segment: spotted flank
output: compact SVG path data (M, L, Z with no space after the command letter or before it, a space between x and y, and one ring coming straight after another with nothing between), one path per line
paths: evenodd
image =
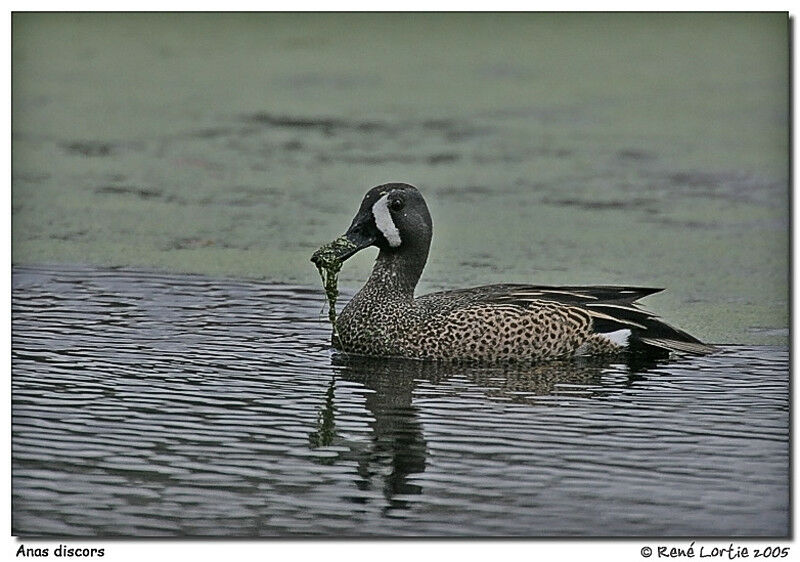
M369 190L345 237L352 245L338 257L343 260L362 248L377 246L379 253L371 275L364 286L343 309L336 322L338 338L332 343L342 351L373 356L414 358L428 360L484 362L533 361L580 356L598 356L632 352L674 352L700 354L712 352L714 348L667 324L653 314L639 307L637 301L662 289L624 286L552 286L509 284L492 285L433 293L415 298L414 291L426 262L432 236L432 221L424 200L415 187L405 184L386 184Z

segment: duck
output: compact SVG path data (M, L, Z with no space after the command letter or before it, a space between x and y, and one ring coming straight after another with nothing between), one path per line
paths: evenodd
M356 355L440 361L489 363L562 359L584 356L607 356L625 353L679 353L700 355L713 352L715 347L704 343L686 332L669 325L654 314L640 307L637 300L664 290L659 288L607 285L589 286L552 286L505 283L436 292L416 297L415 291L428 259L434 225L427 205L418 188L406 183L393 182L375 186L366 193L356 214L345 234L330 245L324 261L318 250L311 259L318 267L334 262L338 266L364 248L377 247L378 254L368 280L346 305L334 322L332 346L339 351Z

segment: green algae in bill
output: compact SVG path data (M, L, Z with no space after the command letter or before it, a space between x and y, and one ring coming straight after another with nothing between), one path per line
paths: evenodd
M336 310L335 305L339 294L338 287L338 274L341 269L343 261L340 256L350 254L357 246L343 236L317 249L312 256L311 260L316 266L322 280L329 306L328 316L333 330L333 336L338 339L336 327Z

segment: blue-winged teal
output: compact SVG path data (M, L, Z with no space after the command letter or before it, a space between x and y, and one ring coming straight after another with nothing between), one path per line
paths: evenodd
M426 262L432 237L432 221L424 198L414 186L401 183L389 183L372 188L366 195L349 229L337 244L327 246L336 254L323 259L317 252L311 261L339 264L360 250L370 246L378 246L379 253L369 280L344 308L336 322L334 346L346 352L375 356L442 360L495 361L552 359L584 355L602 355L631 350L663 350L706 354L714 349L686 333L666 324L652 314L637 307L635 301L663 289L618 286L560 287L513 284L493 285L434 293L414 298L414 291Z

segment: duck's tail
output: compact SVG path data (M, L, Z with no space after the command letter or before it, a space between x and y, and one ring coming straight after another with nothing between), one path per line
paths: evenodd
M670 351L701 355L714 352L718 348L703 342L686 332L669 325L656 315L638 307L635 302L599 302L585 304L585 309L592 315L594 328L599 333L607 333L622 330L631 330L628 342L630 351L652 351L653 348Z

